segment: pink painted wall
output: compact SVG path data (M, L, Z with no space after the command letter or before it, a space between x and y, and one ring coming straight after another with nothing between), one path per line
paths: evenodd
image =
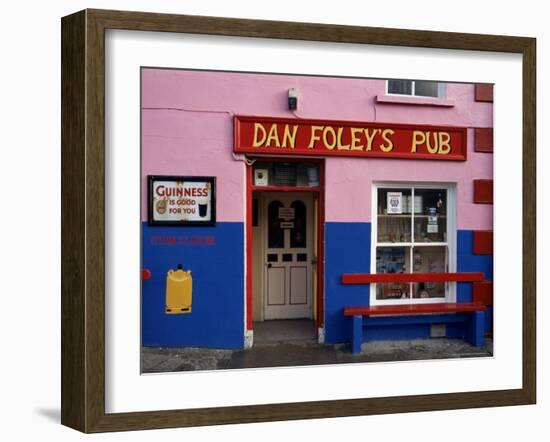
M213 175L218 177L217 200L219 221L244 221L245 172L243 163L232 157L233 114L296 117L287 108L287 92L292 86L300 91L298 117L308 118L465 126L470 127L492 127L492 103L475 103L473 84L447 84L447 102L453 106L421 105L377 102L376 97L385 94L385 81L359 79L207 72L178 70L144 69L142 73L142 152L143 198L142 219L146 219L146 174ZM492 178L493 154L473 152L473 129L468 129L468 162L459 162L334 158L326 158L326 221L371 222L371 183L381 180L457 182L458 191L458 229L492 229L492 206L472 204L474 178Z

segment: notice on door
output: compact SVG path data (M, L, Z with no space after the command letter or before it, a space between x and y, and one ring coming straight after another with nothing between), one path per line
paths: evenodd
M149 225L215 225L215 177L164 176L149 176Z
M284 207L280 207L278 213L278 215L279 219L288 220L293 220L295 217L295 209L293 208Z

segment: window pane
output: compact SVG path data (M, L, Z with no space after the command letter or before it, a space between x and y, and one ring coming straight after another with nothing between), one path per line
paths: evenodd
M290 248L306 248L306 228L307 224L306 213L306 208L305 204L301 201L295 201L291 204L291 208L294 208L295 213L294 224L294 228L290 230Z
M438 82L426 81L415 81L415 95L419 96L434 97L438 98Z
M268 207L268 248L284 248L284 230L280 227L279 212L279 207L283 207L283 204L279 201L272 201Z
M378 217L377 238L378 242L394 242L396 243L411 242L411 210L413 210L412 195L411 189L386 189L380 188L378 191Z
M448 271L447 256L447 246L422 246L413 248L413 273L445 273ZM425 282L413 284L413 298L424 298L445 297L445 283Z
M412 80L388 80L388 93L392 94L396 94L411 95L412 93Z
M296 185L302 187L315 187L319 186L320 182L320 177L319 166L315 164L297 163L297 180Z
M376 257L376 273L392 274L391 273L410 273L410 247L378 247ZM389 299L410 298L410 283L388 283L380 284L376 284L376 298L380 300Z
M415 198L419 211L415 211L414 232L414 236L415 242L447 242L447 193L446 189L415 189Z
M254 163L253 184L257 186L279 186L292 187L296 186L303 187L318 187L320 183L320 170L319 165L306 162L296 162L290 163L282 162L266 162L258 161Z
M275 163L273 167L274 173L274 181L276 186L296 186L297 182L297 163Z

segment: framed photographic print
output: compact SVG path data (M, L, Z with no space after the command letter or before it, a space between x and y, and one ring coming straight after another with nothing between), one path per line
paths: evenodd
M62 19L62 423L85 432L97 432L529 404L536 399L535 295L535 40L529 38L96 10L85 10Z

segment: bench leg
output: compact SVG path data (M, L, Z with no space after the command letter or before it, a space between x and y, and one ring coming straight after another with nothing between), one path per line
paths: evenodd
M352 353L361 353L362 335L362 331L363 327L362 320L362 316L358 315L354 315L352 319L353 319L352 342Z
M472 345L476 347L480 347L484 345L485 325L485 313L482 311L474 311L472 315L470 326L470 341Z

